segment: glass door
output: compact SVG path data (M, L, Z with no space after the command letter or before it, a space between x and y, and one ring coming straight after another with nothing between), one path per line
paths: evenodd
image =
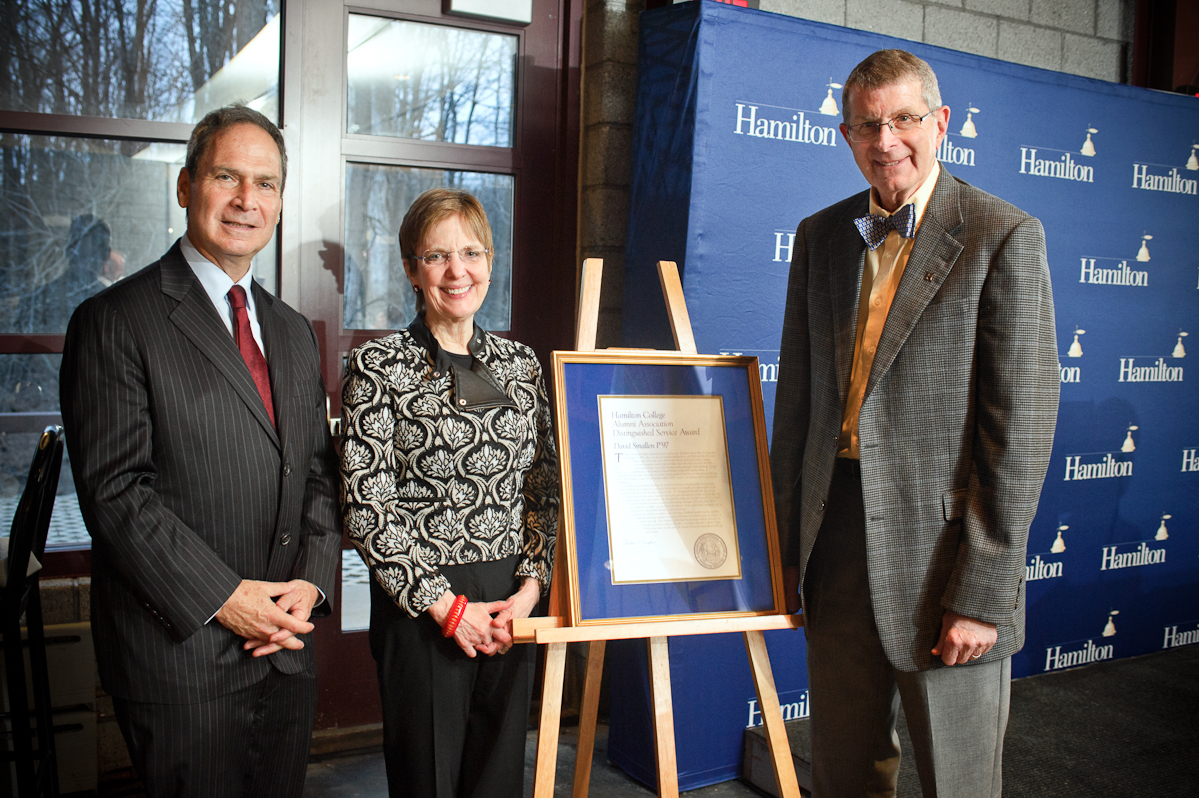
M320 340L333 419L340 415L339 388L345 358L354 346L407 326L414 314L414 298L404 274L396 235L409 204L428 187L453 186L475 193L485 207L495 235L493 281L476 321L492 332L530 344L544 360L553 348L569 348L573 342L578 118L578 14L567 0L533 0L528 24L450 13L453 0L391 0L366 6L313 3L300 5L302 19L290 21L285 39L284 132L292 152L299 198L285 197L280 281L282 297L312 319ZM317 727L365 725L379 720L376 678L364 631L369 623L368 572L345 538L336 619L317 624L321 695Z

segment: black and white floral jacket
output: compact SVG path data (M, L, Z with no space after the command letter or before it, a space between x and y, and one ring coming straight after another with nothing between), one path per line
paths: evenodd
M469 348L475 359L470 371L452 362L419 317L407 329L360 346L351 353L343 385L342 497L346 530L377 581L399 605L415 618L451 587L439 566L491 561L521 553L515 575L537 577L544 593L550 582L559 507L558 470L548 402L538 359L527 346L486 333L476 326Z

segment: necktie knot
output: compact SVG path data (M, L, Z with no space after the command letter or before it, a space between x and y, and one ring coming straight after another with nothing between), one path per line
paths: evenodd
M245 289L239 285L233 285L230 289L227 295L229 299L232 308L236 310L247 308L247 299Z
M896 230L903 238L911 238L915 231L915 208L913 203L908 203L889 216L870 214L854 219L854 223L870 250L875 250L884 242L889 231Z

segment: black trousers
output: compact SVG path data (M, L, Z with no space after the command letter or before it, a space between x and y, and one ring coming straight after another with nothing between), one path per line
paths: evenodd
M314 673L287 675L272 669L265 680L248 688L207 701L191 704L158 704L114 698L114 710L135 767L144 784L148 798L188 797L193 798L298 798L302 795L317 703L316 679Z
M428 612L413 619L372 580L371 650L376 662L383 710L384 754L391 797L466 798L521 798L523 792L524 754L533 674L531 645L514 646L504 655L468 657L452 639L446 639ZM493 601L508 598L520 585L514 575L518 556L494 562L440 567L456 594L465 594L470 601Z

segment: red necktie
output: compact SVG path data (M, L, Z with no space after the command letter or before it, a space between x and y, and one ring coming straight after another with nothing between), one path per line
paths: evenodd
M255 383L271 422L275 425L272 397L267 363L253 336L249 322L245 289L235 284L229 291L227 296L234 311L236 322L234 332L235 340Z

